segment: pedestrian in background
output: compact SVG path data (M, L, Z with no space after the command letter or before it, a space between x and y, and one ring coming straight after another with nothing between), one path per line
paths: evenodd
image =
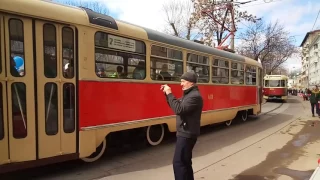
M310 97L310 101L311 107L312 117L315 117L314 112L315 114L314 109L316 109L316 112L320 118L319 102L320 100L320 93L318 87L319 86L315 86L315 88L313 88L313 90L309 93L311 94Z
M161 90L165 93L167 101L170 107L176 115L176 122L177 134L176 132L177 139L175 151L173 161L173 168L174 172L175 180L194 180L192 164L192 152L198 136L200 135L200 122L203 105L203 100L196 84L197 80L197 75L192 72L185 72L181 77L181 84L183 92L183 96L179 99L178 99L172 94L171 89L168 85L162 85Z

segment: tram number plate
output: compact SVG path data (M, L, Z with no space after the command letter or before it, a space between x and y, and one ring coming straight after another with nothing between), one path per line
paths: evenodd
M110 35L108 35L108 47L116 49L124 50L129 51L135 52L136 48L136 45L134 40L129 39L116 36Z

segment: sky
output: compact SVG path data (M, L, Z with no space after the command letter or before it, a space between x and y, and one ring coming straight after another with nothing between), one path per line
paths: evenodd
M274 22L278 20L285 28L295 40L295 45L299 47L307 32L311 31L314 25L314 29L320 29L320 17L316 20L317 15L320 9L320 0L236 0L239 2L254 1L243 5L242 4L239 10L245 11L258 17L261 17L268 22ZM162 9L164 3L167 3L174 0L95 0L100 2L102 6L108 9L110 15L117 19L160 31L163 31L166 24L164 13ZM290 70L301 67L300 57L292 57L285 63L286 67ZM245 28L246 22L238 24L239 32ZM58 2L71 1L80 1L78 0L53 0ZM88 0L80 0L84 2ZM186 2L191 0L185 0Z

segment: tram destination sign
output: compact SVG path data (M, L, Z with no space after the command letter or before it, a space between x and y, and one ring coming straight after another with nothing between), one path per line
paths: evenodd
M112 35L108 35L108 47L111 48L118 49L122 50L135 52L136 50L136 45L135 40L133 40Z

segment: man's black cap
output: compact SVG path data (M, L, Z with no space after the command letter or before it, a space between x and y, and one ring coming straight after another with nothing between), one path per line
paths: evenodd
M184 73L181 77L181 79L183 79L190 82L196 83L197 81L197 75L193 72L188 72Z

